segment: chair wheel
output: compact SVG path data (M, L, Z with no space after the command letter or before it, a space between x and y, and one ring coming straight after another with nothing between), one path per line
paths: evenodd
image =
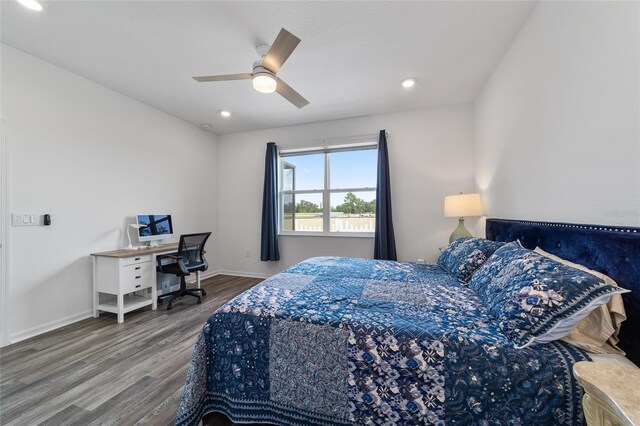
M201 304L201 298L199 297L197 301L197 304Z
M166 309L169 310L173 309L172 308L171 304L170 306L169 304Z
M207 294L205 290L202 290L202 295L206 295Z

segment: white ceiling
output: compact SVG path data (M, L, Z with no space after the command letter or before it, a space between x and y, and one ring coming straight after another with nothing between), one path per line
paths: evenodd
M221 134L271 127L469 102L473 101L487 78L524 23L535 3L516 1L434 2L251 2L159 1L49 1L42 13L33 12L12 1L1 1L1 41L6 44L59 66L194 124L211 123L215 133ZM250 72L253 60L259 59L254 47L260 43L271 43L282 26L303 40L278 75L311 102L300 111L276 94L262 94L253 90L250 81L196 83L191 76ZM419 83L411 90L403 89L399 82L406 77L416 77ZM227 120L218 115L220 109L229 109L233 115Z

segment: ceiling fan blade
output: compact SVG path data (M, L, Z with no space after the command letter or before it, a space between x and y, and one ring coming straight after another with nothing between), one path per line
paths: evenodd
M308 104L309 102L281 79L277 79L276 93L278 93L298 108L302 108Z
M225 81L236 80L245 80L252 79L252 73L241 73L239 74L221 75L213 76L209 76L193 77L193 79L199 82Z
M276 74L300 42L300 39L283 28L282 27L279 33L262 62L262 66Z

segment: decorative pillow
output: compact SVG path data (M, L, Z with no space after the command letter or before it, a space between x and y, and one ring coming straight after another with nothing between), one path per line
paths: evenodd
M458 278L461 282L466 283L477 269L490 257L492 253L505 243L492 241L480 238L462 238L453 242L443 251L438 260L438 264L444 269Z
M622 322L626 321L626 312L621 294L614 294L607 303L600 306L577 324L562 340L587 351L594 353L611 353L624 355L624 351L617 347L618 337ZM599 272L561 258L536 247L533 251L565 265L578 269L596 276L607 284L617 286L616 282L608 276Z
M506 268L510 262L524 251L529 251L522 246L519 241L515 241L504 244L490 256L484 264L476 272L470 281L469 286L476 291L483 301L488 290L487 287L491 284L494 279L502 275L506 270Z
M516 348L523 348L535 343L544 343L558 339L564 336L592 311L609 300L613 294L623 293L629 291L607 284L597 277L583 271L563 265L514 243L508 243L497 250L472 277L470 287L476 290L492 315L498 319L500 328L515 344Z

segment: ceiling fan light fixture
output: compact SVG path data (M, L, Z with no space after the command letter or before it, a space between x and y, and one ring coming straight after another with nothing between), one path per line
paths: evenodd
M258 72L254 73L252 81L254 89L262 93L271 93L275 92L277 84L276 79L274 75L268 72Z

